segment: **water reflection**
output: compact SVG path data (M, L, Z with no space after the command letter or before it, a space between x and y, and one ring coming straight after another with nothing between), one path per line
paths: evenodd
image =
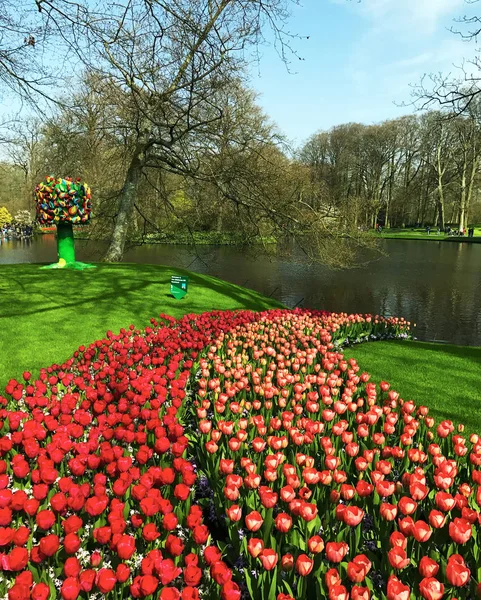
M246 254L233 247L197 247L198 257L189 247L154 245L129 248L124 259L128 262L166 264L212 275L255 290L278 299L289 306L301 305L335 311L354 312L368 312L387 315L401 315L418 324L417 336L421 339L444 341L460 344L481 345L481 245L435 242L384 240L388 255L354 269L334 271L322 266L305 264L282 258L275 259L255 258L252 253ZM0 245L0 263L51 262L56 261L56 242L53 234L30 240L5 240ZM105 243L77 241L78 260L99 260L105 248Z

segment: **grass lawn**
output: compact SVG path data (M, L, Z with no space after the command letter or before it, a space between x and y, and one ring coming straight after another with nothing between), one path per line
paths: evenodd
M432 228L430 235L427 235L425 228L421 228L413 229L409 228L405 229L395 229L383 228L382 234L376 234L379 238L390 239L423 240L434 241L466 242L475 243L481 243L481 227L474 227L474 237L461 236L461 237L444 235L444 233L437 235L437 228Z
M101 264L94 270L79 271L59 270L41 270L37 264L0 266L0 390L12 376L18 378L26 369L35 373L39 369L68 359L78 347L103 337L107 330L117 332L131 323L138 327L148 326L150 318L164 312L177 318L186 313L198 313L215 309L235 309L242 308L258 310L282 306L274 300L264 297L256 292L211 277L162 266L125 264L115 265ZM170 294L170 278L173 273L189 275L189 294L182 300L175 300Z
M371 373L373 381L388 381L404 400L412 399L419 405L427 405L435 419L451 419L455 423L464 423L467 431L481 433L481 347L468 347L420 342L398 341L368 343L346 349L345 354L358 360L360 368Z

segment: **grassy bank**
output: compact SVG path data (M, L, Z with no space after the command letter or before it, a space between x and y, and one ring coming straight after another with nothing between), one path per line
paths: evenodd
M467 430L481 433L481 347L468 347L421 342L390 341L369 343L346 349L346 355L358 360L360 367L370 373L374 381L386 380L405 400L412 399L418 404L426 405L437 419L450 419L457 423L464 423Z
M372 231L376 236L385 239L421 240L426 241L468 242L469 243L481 243L481 227L475 227L474 232L474 237L462 236L449 236L443 233L439 234L437 232L437 228L432 228L430 235L428 235L425 228L409 229L383 229L382 233L376 233L373 229Z
M0 265L0 388L12 377L19 377L25 369L32 371L66 359L80 346L101 338L108 329L116 332L132 323L138 327L145 327L151 318L163 313L178 317L186 313L198 313L215 309L221 310L243 308L258 310L279 306L280 304L255 292L211 277L162 266L146 265L99 265L97 269L80 272L64 270L41 270L37 264L24 265ZM175 300L170 294L170 276L174 274L189 274L189 294L182 300Z

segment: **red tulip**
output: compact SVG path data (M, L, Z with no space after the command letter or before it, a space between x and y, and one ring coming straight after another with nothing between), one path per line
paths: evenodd
M366 497L372 494L374 490L374 486L364 480L359 480L356 485L356 490L357 494L361 497Z
M356 583L361 583L365 578L367 573L364 565L350 561L347 566L347 575L351 582Z
M337 563L341 562L348 552L350 547L344 542L328 542L326 545L326 556L329 561Z
M443 528L446 522L446 515L441 512L437 510L434 509L430 511L429 518L429 522L433 528Z
M142 597L148 596L154 593L158 586L159 582L157 578L151 575L145 575L140 578L140 589Z
M31 596L32 600L48 600L50 593L50 589L48 585L44 583L40 582L34 585L31 592Z
M390 545L393 547L399 546L400 547L404 550L406 550L407 544L407 539L406 537L403 533L396 531L391 534L390 539Z
M324 542L320 536L314 536L308 539L308 548L311 553L316 554L317 554L323 551L324 547L325 547Z
M347 506L343 514L343 519L346 524L353 527L357 526L362 520L364 516L364 511L360 508L356 506Z
M64 600L76 600L80 594L81 590L79 580L75 577L67 577L63 582L61 588L61 595Z
M234 460L228 459L221 459L220 462L220 469L219 469L222 474L228 474L233 473L234 468L235 464Z
M218 561L211 566L210 569L211 576L218 585L224 585L232 579L232 572L223 561Z
M16 547L8 554L6 562L8 566L8 570L13 571L21 571L25 568L27 564L29 559L29 555L28 551L24 548Z
M200 584L202 577L202 570L197 566L192 564L184 568L183 575L185 583L189 586L194 587L198 586Z
M306 521L309 522L315 519L317 515L318 511L317 505L304 502L299 509L299 516Z
M242 517L242 509L237 505L235 504L226 509L226 511L227 515L231 521L235 522L239 521Z
M259 555L259 559L260 559L265 570L272 570L276 565L278 561L278 554L274 550L270 549L264 549Z
M71 577L76 578L79 576L81 569L80 561L75 557L69 557L64 564L64 572L67 577Z
M280 491L280 496L283 501L288 503L292 501L296 496L295 490L291 486L287 485L289 486L284 486Z
M398 505L399 509L403 514L407 516L412 514L416 511L417 505L417 504L412 498L404 496L399 500Z
M427 523L421 520L417 520L414 524L412 528L412 534L416 541L421 542L426 542L430 538L432 534L432 530Z
M460 518L455 518L449 525L449 534L451 538L455 543L462 544L466 543L471 537L472 533L472 526L467 520Z
M116 546L116 550L119 558L123 560L127 560L131 558L135 551L136 547L135 539L131 536L127 535L122 535Z
M424 578L420 583L419 587L422 597L426 600L441 600L444 593L444 585L435 578L433 577Z
M376 490L381 498L385 498L390 496L394 493L396 488L395 483L385 480L381 480L376 483Z
M263 519L258 511L251 511L245 518L246 527L253 532L258 531L261 527L263 523Z
M125 563L121 563L117 566L116 571L116 577L118 582L120 583L124 583L127 581L130 576L130 569Z
M54 555L57 551L60 545L60 542L58 536L54 534L51 534L44 537L40 540L40 550L43 555L50 557Z
M326 584L329 590L332 587L341 583L341 580L340 575L337 569L333 568L331 568L326 572L325 579Z
M47 530L51 528L56 521L55 515L52 511L48 510L43 510L36 514L36 523L40 529Z
M448 560L448 564L446 570L446 576L450 584L457 587L462 587L469 581L471 574L470 570L463 564L460 564L453 561Z
M387 521L393 521L396 517L398 511L397 506L387 503L382 503L380 506L380 514L383 519Z
M445 512L449 512L451 510L455 507L456 503L453 497L449 493L443 492L437 492L435 499L437 507L441 510Z
M425 578L434 577L436 576L439 570L439 565L437 562L426 556L423 556L419 564L419 571L421 575Z
M333 586L329 589L329 593L328 596L329 600L348 600L349 596L349 594L345 586L339 585L335 585L337 586Z
M294 567L294 559L292 554L288 553L284 555L283 555L281 559L281 566L284 571L291 571Z
M298 574L304 577L308 575L313 569L314 561L305 554L298 555L296 562L296 569Z
M115 573L110 569L101 568L97 573L96 578L96 585L101 593L106 594L112 590L115 586L116 581L117 581Z
M222 555L219 549L215 546L209 546L205 548L204 553L204 558L206 562L209 566L214 563L220 561Z
M390 576L388 580L387 587L387 600L410 600L411 591L409 587L401 582L398 578L394 576Z
M282 533L287 533L291 529L292 525L292 518L286 513L279 513L276 517L274 522L277 529Z
M408 558L405 550L399 546L394 546L388 553L388 558L390 563L392 567L399 570L403 569L410 564L410 559Z
M248 544L248 551L250 555L254 558L255 558L260 555L264 548L264 542L260 539L254 538L250 538Z
M351 599L354 600L370 600L370 591L368 587L353 586L351 590Z
M413 531L414 523L413 519L410 517L406 517L403 519L399 519L398 522L399 527L402 533L406 536L411 536Z

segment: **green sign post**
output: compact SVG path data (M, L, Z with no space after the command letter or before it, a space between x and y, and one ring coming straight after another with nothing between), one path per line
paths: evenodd
M188 288L188 277L182 276L173 275L171 278L171 286L170 290L172 295L177 299L182 299L187 294Z

